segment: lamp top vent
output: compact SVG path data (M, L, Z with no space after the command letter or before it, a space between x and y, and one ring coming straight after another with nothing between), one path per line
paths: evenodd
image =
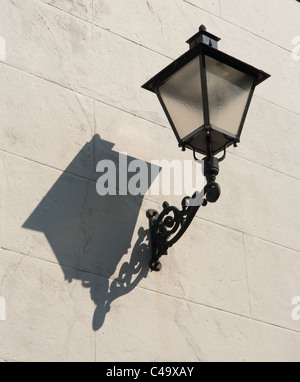
M204 43L216 49L218 49L218 43L221 39L218 37L208 32L207 31L206 27L202 24L199 29L199 32L189 39L187 42L190 46L190 49L192 49L200 43Z

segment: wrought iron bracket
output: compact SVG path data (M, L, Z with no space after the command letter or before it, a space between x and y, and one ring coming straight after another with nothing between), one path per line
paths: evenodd
M180 239L189 227L198 211L201 206L205 207L209 203L214 203L219 199L221 192L220 186L215 181L219 171L219 159L210 156L204 159L204 174L207 180L207 183L202 193L196 192L192 198L186 197L182 200L182 208L181 210L173 206L170 206L168 202L163 202L163 211L160 213L155 210L147 210L147 216L149 220L151 247L151 259L149 265L151 270L159 272L162 267L160 260L161 256L168 255L168 250Z

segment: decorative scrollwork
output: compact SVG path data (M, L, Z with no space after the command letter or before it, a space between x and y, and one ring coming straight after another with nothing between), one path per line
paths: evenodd
M152 255L149 268L155 271L160 271L162 266L159 260L161 256L168 254L168 249L174 245L183 235L187 230L198 211L201 206L205 207L209 203L214 203L219 199L221 192L220 186L216 182L216 178L219 173L219 162L224 160L226 156L227 143L224 147L224 155L220 158L212 157L211 138L210 130L208 130L206 137L207 150L208 156L203 159L204 165L204 174L207 182L202 194L203 196L200 200L201 193L195 193L192 198L185 197L182 201L182 211L175 207L171 206L165 201L163 205L163 210L160 214L154 210L148 210L147 215L150 222L151 241ZM192 146L195 160L197 160L195 150Z
M161 256L168 254L168 249L172 247L183 235L190 225L196 214L201 206L206 206L208 202L213 203L217 201L220 195L220 187L216 182L212 182L206 186L204 190L204 194L206 197L201 199L201 203L189 203L190 200L194 201L199 194L195 194L192 198L185 197L182 202L182 210L170 205L165 201L163 205L163 210L160 214L154 210L148 210L147 216L150 221L152 256L150 263L150 269L157 271L161 270L162 266L159 260Z

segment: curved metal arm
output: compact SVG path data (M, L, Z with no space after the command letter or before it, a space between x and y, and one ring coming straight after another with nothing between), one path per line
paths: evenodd
M214 182L209 182L204 189L204 197L199 200L200 193L195 194L192 199L188 198L184 198L182 202L182 211L175 207L171 206L166 202L163 205L163 210L160 214L154 210L147 210L147 216L150 222L151 241L152 255L150 263L150 269L156 271L161 271L162 266L159 260L161 256L168 254L168 249L172 247L183 235L189 227L198 211L201 206L205 207L208 202L213 203L217 201L220 195L221 190L218 184Z
M215 181L219 171L219 159L212 156L211 141L211 135L208 130L206 138L208 156L203 160L204 164L204 175L208 183L203 190L202 199L199 193L195 193L192 199L187 197L182 200L182 211L175 207L171 206L166 202L163 205L163 210L160 214L154 210L148 210L147 215L150 222L151 241L152 255L149 268L155 271L160 271L162 266L159 260L161 256L168 254L168 249L172 247L183 235L190 225L201 206L206 206L208 202L214 203L219 199L221 191L220 187ZM224 155L226 155L226 145ZM195 159L195 150L193 150Z

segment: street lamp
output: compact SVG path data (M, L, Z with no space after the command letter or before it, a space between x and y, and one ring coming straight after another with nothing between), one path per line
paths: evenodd
M240 142L240 138L245 121L256 86L271 76L270 75L218 50L219 38L208 32L203 24L197 34L187 41L190 47L189 51L180 57L146 83L143 88L156 94L171 125L180 147L184 150L191 149L196 160L197 153L204 154L204 172L207 182L204 192L205 198L198 206L189 205L189 198L185 198L182 203L182 210L169 206L166 201L163 205L164 211L160 214L152 209L147 212L150 223L152 254L150 269L157 271L161 269L160 257L167 254L169 248L179 240L190 224L201 205L206 206L208 202L215 203L220 195L220 187L215 181L219 171L219 162L225 159L227 148ZM214 156L223 151L223 155L220 159ZM197 197L196 193L193 198Z

